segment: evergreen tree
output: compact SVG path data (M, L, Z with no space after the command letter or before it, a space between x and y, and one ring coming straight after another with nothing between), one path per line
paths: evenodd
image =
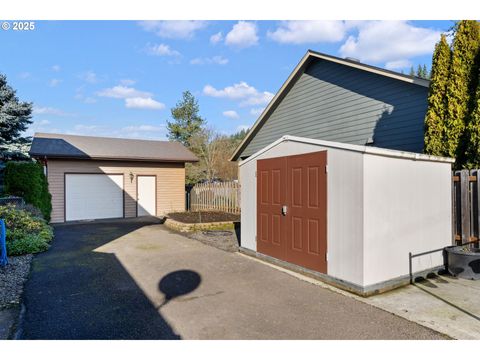
M430 75L427 68L426 64L425 63L422 68L423 75L424 79L430 79Z
M480 79L478 79L477 91L476 92L474 107L472 112L469 118L469 122L467 128L467 135L468 139L467 148L467 158L466 162L465 167L469 168L473 168L480 169Z
M432 60L431 80L430 85L428 99L428 108L425 119L425 153L440 156L446 155L446 150L444 140L444 130L446 118L446 88L448 80L451 57L451 51L445 35L442 33L440 41L436 44Z
M200 132L205 122L203 118L199 116L199 106L197 101L190 91L185 91L182 96L182 100L177 103L175 107L171 109L171 114L174 121L171 122L167 121L168 136L170 140L179 141L187 147L190 147L190 140L192 136Z
M415 70L413 66L413 64L410 69L409 74L410 76L414 76L416 75Z
M419 64L418 63L416 74L416 76L420 78L424 78L425 77L423 73L423 69L421 65Z
M453 42L453 49L449 80L447 85L446 94L447 100L446 133L446 156L457 157L457 168L465 161L466 141L464 137L465 128L468 123L468 117L473 107L474 103L472 94L474 94L477 86L478 78L478 64L477 66L480 35L480 27L478 22L473 20L462 20L457 23L455 29L455 36Z
M8 85L6 77L0 73L0 158L21 158L21 147L30 140L21 136L21 133L26 130L31 123L32 103L20 102L16 95L15 89Z

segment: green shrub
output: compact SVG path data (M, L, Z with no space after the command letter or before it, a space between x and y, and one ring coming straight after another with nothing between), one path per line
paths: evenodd
M53 230L43 218L34 216L28 211L17 208L11 204L4 206L0 206L0 218L4 220L7 229L6 234L7 255L12 256L41 252L47 250L53 237Z
M17 162L11 161L12 162L7 162L4 174L4 191L6 194L18 196L22 197L29 204L31 204L39 209L42 213L44 218L48 221L50 221L51 208L51 196L48 190L48 185L47 180L44 174L42 165L38 163L26 161Z

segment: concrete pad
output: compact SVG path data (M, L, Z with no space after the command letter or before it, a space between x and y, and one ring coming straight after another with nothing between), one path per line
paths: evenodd
M63 225L55 228L56 237L50 250L35 257L30 278L24 292L26 310L21 329L21 338L29 339L445 339L441 334L329 289L241 254L226 252L171 232L163 226L152 221L136 219L98 223Z
M399 318L369 306L364 306L359 302L288 275L253 259L239 254L230 254L172 233L161 226L145 227L98 248L94 251L114 254L119 261L174 330L185 339L395 339L399 338L422 339L443 338L407 322L400 322ZM201 283L192 292L165 302L165 295L159 290L159 280L178 270L188 270L201 275Z
M412 285L363 300L368 303L445 334L456 339L480 339L480 281L460 279L449 276L436 276L435 278L419 281Z

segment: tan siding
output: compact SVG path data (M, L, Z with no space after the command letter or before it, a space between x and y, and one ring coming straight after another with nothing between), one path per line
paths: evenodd
M154 163L132 162L101 161L79 160L48 160L48 175L49 189L52 195L52 223L64 222L64 173L124 173L125 217L136 217L136 202L137 192L136 185L137 175L156 175L157 181L157 215L163 215L171 211L185 211L185 169L183 163ZM130 180L130 172L135 175L133 181Z

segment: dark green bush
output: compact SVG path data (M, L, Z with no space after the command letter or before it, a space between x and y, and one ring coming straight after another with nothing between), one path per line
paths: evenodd
M6 236L7 254L13 256L41 252L47 250L53 237L53 230L43 218L34 216L30 212L10 205L0 206L0 218L4 220L7 228Z
M9 195L21 196L29 204L31 204L39 209L42 213L44 218L48 221L50 221L51 208L51 196L48 190L48 185L47 180L44 174L42 165L38 163L27 161L18 162L10 161L12 162L7 162L4 175L4 192Z

